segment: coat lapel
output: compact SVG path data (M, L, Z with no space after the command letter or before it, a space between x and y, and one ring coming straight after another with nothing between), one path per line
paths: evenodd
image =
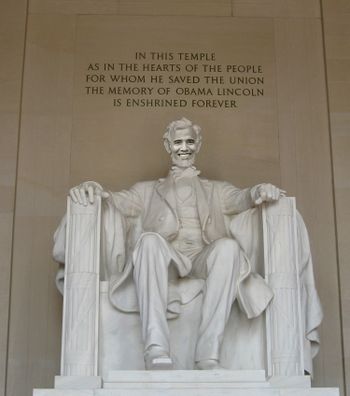
M171 175L170 174L164 179L160 179L156 187L156 190L158 193L165 201L174 213L177 218L176 203L175 190L174 181Z
M210 205L211 201L213 184L207 180L196 177L194 180L195 189L196 189L197 202L198 212L202 229L204 231L209 217L210 209Z

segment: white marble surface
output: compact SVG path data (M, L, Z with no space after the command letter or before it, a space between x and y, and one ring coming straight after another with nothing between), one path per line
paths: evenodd
M187 370L159 371L145 371L120 370L109 372L104 379L102 389L38 389L34 390L33 396L162 396L217 396L221 395L240 396L340 396L337 388L311 388L309 376L299 376L270 379L265 379L265 370L213 370L209 371Z
M226 183L198 178L199 171L192 166L201 141L200 130L183 119L169 125L164 140L167 150L171 154L173 165L166 179L139 183L130 189L117 193L106 192L97 182L86 182L70 190L66 243L61 246L66 261L63 336L62 373L66 375L101 375L105 378L103 389L95 389L93 394L118 394L123 391L132 394L143 391L189 394L194 389L198 395L230 391L234 394L281 394L288 389L310 390L310 383L293 377L304 373L303 345L304 331L301 318L296 213L294 199L284 198L285 192L270 184L262 184L243 190ZM147 360L148 347L172 360L176 370L169 372L126 371L132 369L144 370L143 349ZM215 361L225 368L263 369L267 354L268 374L290 376L288 383L280 379L265 381L264 371L192 371L195 362ZM261 218L259 209L254 208L264 202L269 202L263 209L265 268L266 284L250 256L261 256ZM96 388L96 383L86 384L74 377L62 378L56 380L56 388L71 390ZM99 269L100 247L104 263L109 270L109 289L103 281L100 294ZM125 227L129 217L140 217L140 227L131 231ZM262 318L246 320L260 316L270 302L264 331ZM182 279L173 280L170 263L176 267ZM193 287L194 278L202 282L198 288ZM104 200L101 226L101 196ZM56 232L58 242L64 233ZM235 342L239 351L229 348ZM252 344L253 355L246 352ZM129 250L125 250L125 241L129 244ZM236 297L241 309L237 310Z
M108 287L108 282L101 282L100 289L100 307L101 321L99 347L99 364L100 374L105 377L110 370L120 370L124 372L128 370L144 370L143 347L141 335L141 324L139 315L120 312L112 307L107 295ZM225 332L220 359L224 367L233 370L259 370L264 369L265 352L264 347L265 333L263 316L249 321L234 303ZM181 315L177 319L169 321L171 350L176 370L193 369L195 341L200 318L201 294L192 301L182 307ZM239 355L240 359L235 358Z
M61 368L61 374L65 376L96 376L98 372L98 340L99 318L100 252L100 223L101 207L100 198L96 197L95 202L87 207L74 203L69 196L67 202L67 225L65 257L65 262L68 263L65 268L62 337Z
M237 387L238 383L208 383L188 382L180 386L174 386L169 377L168 382L160 383L142 382L137 386L127 388L116 384L113 389L78 390L46 389L35 389L32 396L223 396L311 396L339 396L339 391L335 388L282 388L262 387L256 386Z
M55 376L55 380L54 385L55 389L97 389L102 387L102 378L99 376Z
M311 380L310 376L306 375L304 376L276 376L270 377L268 381L272 387L277 388L311 388Z
M309 376L298 376L281 378L265 379L265 370L213 370L209 371L187 370L159 371L131 370L120 370L116 371L110 371L103 381L103 389L38 389L34 390L33 396L162 396L217 396L221 395L240 396L340 396L337 388L311 388Z
M114 370L115 371L110 371L104 379L104 385L106 382L117 383L128 382L139 383L145 382L156 383L167 382L170 380L175 383L192 383L190 382L205 383L211 382L216 383L221 383L225 382L234 383L238 382L243 383L266 383L265 370L212 370L208 371L192 370L175 370L170 373L165 371L152 371Z
M243 370L236 371L228 370L212 370L208 371L194 370L175 370L170 373L165 371L111 371L104 380L104 388L109 389L142 389L150 387L157 389L184 389L188 388L199 387L207 389L225 388L265 388L271 386L265 379L265 374L264 370L253 370L249 371Z
M131 389L127 391L124 389L120 390L112 389L103 389L92 391L87 390L83 391L73 390L69 391L44 389L38 390L34 390L33 396L339 396L339 391L334 388L316 388L308 390L292 389L222 389L224 388L213 389L197 388L191 389L183 389L180 391L177 389L162 389L158 390L154 389Z
M302 376L304 372L303 330L301 314L298 250L296 231L296 215L295 198L281 199L277 204L263 205L262 215L263 219L265 277L275 296L266 310L267 357L268 363L267 371L269 376Z
M198 367L208 367L207 363L215 361L219 367L223 337L234 301L238 300L241 310L250 318L259 317L274 295L261 277L253 271L242 248L227 228L231 215L240 213L266 202L274 202L285 196L286 192L271 184L265 183L241 190L227 182L213 181L198 177L201 172L194 167L195 158L201 147L201 128L185 118L169 123L163 138L164 145L171 158L172 166L166 178L147 182L139 182L129 189L114 193L105 190L98 183L89 181L72 188L69 193L72 201L83 209L95 204L95 196L104 197L104 206L111 206L122 218L117 231L115 218L103 222L102 228L106 231L106 238L112 242L112 248L105 251L109 269L110 287L109 297L116 308L128 312L140 312L141 328L146 368L152 368L152 360L162 356L172 360L168 323L169 313L173 318L180 314L180 305L192 300L199 293L186 297L178 290L172 290L172 272L174 268L181 279L187 276L204 280L203 295L194 359ZM122 247L118 254L114 244L124 239L128 248ZM138 218L140 223L137 229L130 227L130 217ZM77 229L77 238L81 239L85 229ZM77 368L72 365L72 370L65 374L76 374ZM86 335L91 326L81 331ZM86 365L83 354L79 360ZM127 294L131 279L132 285Z
M136 313L124 313L112 306L108 294L108 282L101 282L100 309L99 360L98 364L99 374L103 376L110 370L133 370L144 369L140 316ZM264 369L265 356L266 334L264 327L264 317L248 320L244 314L239 310L237 304L234 304L225 330L220 359L222 366L229 369ZM194 353L201 311L202 295L200 294L188 304L182 305L180 317L169 321L171 351L176 369L193 369ZM80 329L79 335L84 339L87 335L87 326ZM252 221L249 227L259 229L260 225ZM96 332L90 341L96 346ZM250 233L250 229L246 229L245 233ZM91 323L95 323L91 317ZM242 228L240 223L238 229ZM286 202L290 199L285 198ZM254 259L252 263L258 260ZM272 238L275 243L276 239Z

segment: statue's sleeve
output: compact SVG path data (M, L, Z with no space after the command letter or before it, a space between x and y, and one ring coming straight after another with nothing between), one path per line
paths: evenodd
M143 192L142 183L137 183L132 187L128 190L123 190L119 192L110 192L110 199L118 210L126 217L135 217L140 216L143 210L144 206Z
M65 253L66 239L66 216L65 214L54 234L53 241L54 239L53 253L53 257L55 261L59 263L59 267L55 279L56 285L61 294L63 294L64 272Z
M126 236L128 227L127 220L119 210L108 200L102 201L101 224L101 280L108 280L113 275L122 271L125 265L126 247Z
M318 352L320 343L318 327L320 326L323 318L323 313L322 308L315 284L313 269L313 265L310 247L308 233L304 222L298 211L297 213L297 234L299 250L299 268L301 292L301 299L302 317L305 330L305 341L309 341L304 346L311 362L311 358L315 357ZM311 368L311 363L308 364Z
M240 189L226 182L222 184L221 194L221 201L223 209L223 213L226 215L231 215L240 213L253 207L254 205L251 195L251 189L249 188L244 189Z

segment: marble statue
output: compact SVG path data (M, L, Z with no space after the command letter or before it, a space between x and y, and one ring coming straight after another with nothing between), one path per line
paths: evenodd
M130 189L115 193L107 191L98 183L89 181L71 189L70 198L84 207L93 204L96 196L101 196L105 207L112 207L122 215L117 221L122 240L126 245L123 255L116 255L117 269L105 275L110 279L110 297L114 306L127 312L140 311L144 349L145 369L173 369L169 343L169 331L167 319L179 313L176 286L178 280L187 277L204 280L202 310L195 355L195 368L200 369L220 369L220 350L226 325L233 302L237 300L242 311L250 318L260 315L266 308L273 297L273 293L263 278L252 270L247 255L230 231L230 217L266 202L274 202L285 196L285 191L271 184L260 184L251 188L239 189L226 182L208 180L199 177L200 171L195 168L195 158L200 149L202 140L200 127L185 118L169 123L163 138L166 151L170 154L172 165L167 177L159 180L139 182ZM134 292L128 292L125 286L132 281ZM62 262L60 255L56 247L55 257ZM104 223L114 221L108 218Z

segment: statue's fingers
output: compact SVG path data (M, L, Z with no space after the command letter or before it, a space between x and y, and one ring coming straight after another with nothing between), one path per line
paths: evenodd
M75 188L74 191L75 195L77 199L77 203L82 204L83 204L82 201L80 194L80 192L78 188Z
M89 185L87 190L88 192L88 196L90 204L93 204L94 202L94 190L92 186L90 185Z
M280 196L280 191L277 187L274 194L274 200L278 200L279 199L281 195Z
M272 191L272 200L276 201L277 200L278 200L280 196L280 192L279 188L278 188L274 186L274 187Z
M87 206L87 203L86 192L84 188L80 188L79 193L80 200L79 202L85 206Z
M101 194L102 198L108 198L109 197L109 193L105 191L102 191Z
M78 203L78 198L76 193L76 189L75 188L71 188L73 189L70 189L70 193L69 194L74 203Z
M270 201L274 201L274 200L278 199L279 193L279 189L275 186L271 184L269 184L269 191L268 196L269 194Z
M267 200L267 192L264 190L260 192L260 197L262 202L263 202Z
M259 205L262 204L263 201L261 197L258 198L254 201L255 205Z

